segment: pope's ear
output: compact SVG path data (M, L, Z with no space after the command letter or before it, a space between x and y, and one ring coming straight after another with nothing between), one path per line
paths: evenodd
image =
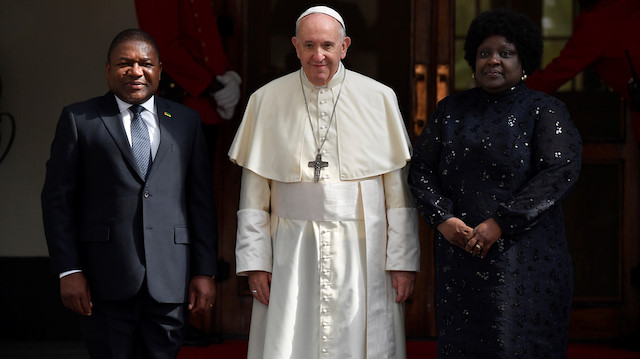
M291 40L296 52L297 57L300 58L300 54L298 50L297 41L297 39L294 35Z
M351 40L349 36L345 37L342 43L342 50L341 59L344 59L346 56L347 50L351 43Z

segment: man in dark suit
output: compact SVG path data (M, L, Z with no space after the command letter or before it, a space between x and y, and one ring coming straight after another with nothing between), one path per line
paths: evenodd
M203 314L213 306L215 295L214 277L217 263L217 230L210 165L198 113L184 106L155 96L162 69L158 51L153 39L142 30L124 30L115 37L109 49L106 67L106 77L110 92L103 96L68 106L63 109L52 145L42 197L44 227L53 267L60 275L61 299L66 307L82 315L81 323L92 358L175 358L182 343L187 310L194 314Z

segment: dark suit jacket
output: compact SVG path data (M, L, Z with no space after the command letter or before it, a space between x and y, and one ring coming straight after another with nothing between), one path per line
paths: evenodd
M42 197L44 226L50 255L56 273L80 268L87 275L93 298L105 300L122 300L130 298L138 292L145 277L150 295L160 303L185 303L189 279L196 275L214 275L217 263L217 227L213 197L212 175L205 143L198 114L189 108L156 96L160 136L160 144L146 181L141 176L123 127L114 95L110 92L104 96L68 106L63 109L52 145Z

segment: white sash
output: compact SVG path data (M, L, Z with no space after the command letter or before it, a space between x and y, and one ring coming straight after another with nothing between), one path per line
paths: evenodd
M317 221L359 221L364 220L364 216L360 194L359 182L346 182L328 183L302 182L288 183L272 181L271 190L271 213L277 216L294 220Z

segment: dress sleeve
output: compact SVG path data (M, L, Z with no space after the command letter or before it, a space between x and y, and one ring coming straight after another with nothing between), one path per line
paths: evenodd
M245 276L247 271L253 271L257 270L271 272L272 268L272 245L270 231L270 181L247 169L243 168L239 208L237 215L238 220L236 246L236 274Z
M550 210L560 205L562 200L566 198L577 182L581 168L582 150L582 142L579 134L571 120L565 104L554 98L548 107L533 110L537 116L531 143L533 172L531 178L517 191L509 202L500 204L494 218L501 227L503 234L508 235L520 233L529 229L544 219Z
M412 200L407 185L406 176L408 167L393 171L384 175L383 178L388 227L387 259L386 270L419 271L420 265L420 247L418 229L418 215Z
M438 170L442 148L442 129L444 117L444 111L447 100L446 98L440 102L414 146L414 153L411 161L408 179L408 183L419 212L427 222L435 229L437 225L452 217L454 208L452 201L444 196L440 183Z

